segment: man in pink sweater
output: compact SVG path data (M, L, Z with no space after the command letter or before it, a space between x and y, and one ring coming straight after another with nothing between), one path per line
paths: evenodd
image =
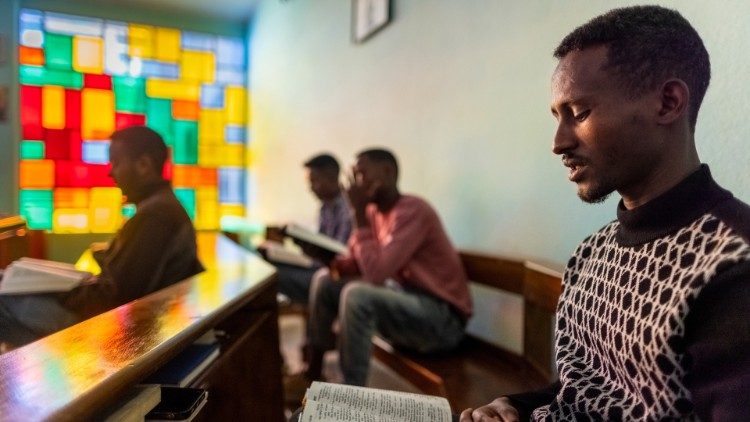
M397 188L398 165L392 153L382 149L369 149L358 154L347 192L350 204L354 229L349 241L349 254L337 258L314 276L311 290L309 332L310 352L307 376L311 379L320 379L323 353L333 347L335 338L331 330L332 323L338 316L340 324L339 343L340 363L347 384L364 385L368 374L372 335L376 332L396 346L426 353L448 350L455 347L463 337L464 327L472 311L467 279L457 253L450 242L435 210L426 201L414 196L401 194Z

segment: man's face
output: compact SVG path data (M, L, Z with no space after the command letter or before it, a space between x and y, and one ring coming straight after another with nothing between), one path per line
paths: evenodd
M387 164L374 162L364 157L357 158L354 168L355 182L365 190L368 202L376 202L380 196L390 184L390 180Z
M332 174L323 170L314 168L308 168L307 177L310 189L320 201L326 201L335 198L339 191L337 178Z
M638 191L643 181L656 168L662 148L659 138L656 134L657 126L649 117L659 105L658 98L648 92L634 99L629 96L612 70L602 70L607 61L608 46L599 46L571 52L560 61L552 77L552 113L559 123L554 139L553 152L562 156L563 164L569 168L568 178L577 184L579 197L586 202L600 202L616 189L619 193Z
M110 145L109 156L111 168L109 174L114 180L117 185L125 196L130 196L137 187L140 186L140 177L136 167L135 161L127 153L124 149L123 141L112 141Z

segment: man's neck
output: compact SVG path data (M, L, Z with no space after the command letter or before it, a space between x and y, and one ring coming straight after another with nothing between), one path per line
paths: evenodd
M645 204L650 201L666 192L678 184L700 167L700 162L696 155L695 160L691 160L678 167L669 168L665 166L658 169L648 176L644 182L633 188L620 192L625 207L630 210Z

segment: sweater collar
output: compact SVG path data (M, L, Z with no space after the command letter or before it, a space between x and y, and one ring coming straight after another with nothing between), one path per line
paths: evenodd
M668 191L648 202L631 210L626 209L622 200L618 203L617 216L620 226L616 236L618 243L624 246L633 246L651 241L671 233L688 224L710 210L720 201L732 197L731 193L718 186L712 177L708 165L702 164L698 169Z

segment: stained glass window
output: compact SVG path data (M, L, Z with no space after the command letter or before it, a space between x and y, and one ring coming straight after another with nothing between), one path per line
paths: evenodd
M109 136L116 129L146 124L162 135L171 152L164 175L171 180L177 196L194 222L197 229L218 229L222 216L241 216L245 213L246 151L249 136L246 49L242 39L193 32L170 28L25 9L20 11L19 34L20 119L23 137L20 144L19 187L20 211L31 228L63 233L114 232L134 211L133 205L123 204L122 194L109 176Z

